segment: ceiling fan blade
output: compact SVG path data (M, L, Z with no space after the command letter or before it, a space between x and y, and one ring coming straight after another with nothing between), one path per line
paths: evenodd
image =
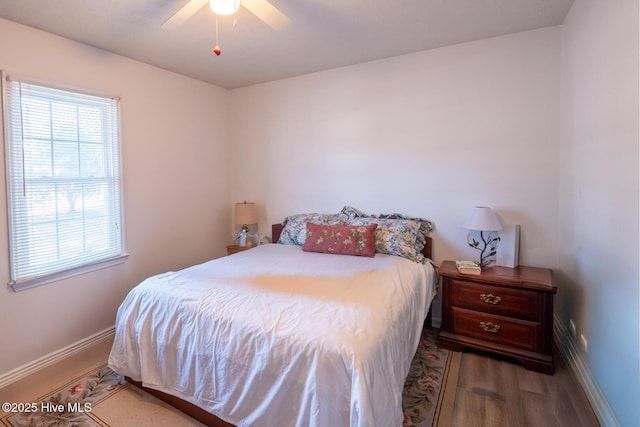
M170 30L175 29L182 25L185 21L192 17L196 12L209 2L209 0L191 0L187 3L179 10L162 24L161 28Z
M241 5L247 9L263 21L268 25L275 29L281 29L288 25L291 21L288 17L274 6L267 0L241 0Z

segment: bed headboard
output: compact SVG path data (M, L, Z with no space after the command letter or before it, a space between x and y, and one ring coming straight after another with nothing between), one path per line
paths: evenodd
M425 257L433 260L432 255L432 238L427 236L426 241L425 247L423 248L422 253ZM272 224L272 242L277 242L279 238L283 228L283 224Z

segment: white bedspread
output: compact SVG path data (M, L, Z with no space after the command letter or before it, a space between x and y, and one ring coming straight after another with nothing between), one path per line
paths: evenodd
M180 397L237 426L268 427L306 426L327 427L402 426L401 396L404 382L417 346L423 322L435 292L435 273L431 265L421 265L396 256L378 254L373 258L309 253L296 246L269 244L182 270L158 275L144 281L130 292L118 310L115 339L109 359L109 367L149 387Z

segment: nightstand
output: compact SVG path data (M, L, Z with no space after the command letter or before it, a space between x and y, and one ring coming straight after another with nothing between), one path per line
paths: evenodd
M506 267L485 267L480 275L461 274L457 271L455 261L444 261L438 272L442 279L442 323L438 338L439 346L460 352L464 348L473 348L509 357L518 360L528 369L553 375L554 367L552 350L553 338L553 297L556 292L552 271L549 269L521 266L511 269Z
M227 254L230 255L250 249L251 249L256 246L248 246L230 245L225 246L227 250Z

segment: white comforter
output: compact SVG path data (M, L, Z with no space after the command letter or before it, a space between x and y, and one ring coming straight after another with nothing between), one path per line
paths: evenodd
M403 386L435 288L435 273L430 265L421 265L396 256L378 254L373 258L302 252L301 247L270 244L178 271L157 275L144 281L130 292L118 310L115 339L109 359L109 367L150 387L186 400L237 426L268 427L306 426L327 427L402 426L401 397Z

